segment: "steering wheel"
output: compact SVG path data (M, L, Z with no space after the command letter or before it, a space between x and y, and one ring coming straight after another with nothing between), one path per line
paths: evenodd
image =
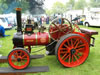
M49 27L49 33L51 37L53 40L57 40L57 42L60 38L61 37L64 35L65 35L72 32L73 31L72 26L72 25L68 19L64 18L57 18L55 19L51 22L51 23Z

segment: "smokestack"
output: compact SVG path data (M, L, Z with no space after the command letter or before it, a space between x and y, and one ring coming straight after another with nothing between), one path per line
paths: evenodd
M21 19L21 8L16 8L16 12L17 24L17 32L22 32L22 28Z

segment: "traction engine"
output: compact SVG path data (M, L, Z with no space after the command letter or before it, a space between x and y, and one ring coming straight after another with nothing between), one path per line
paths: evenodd
M93 30L84 29L80 29L76 24L71 24L71 23L68 19L64 18L58 18L53 20L49 26L48 32L44 32L44 30L41 32L33 32L34 30L34 28L32 24L31 23L27 24L24 31L22 30L21 17L21 10L20 8L16 8L17 22L17 33L15 33L13 39L14 49L9 53L8 58L8 62L11 67L15 69L23 69L27 67L28 67L29 64L31 59L30 60L31 47L34 46L38 45L42 45L46 46L46 49L48 53L48 55L56 55L56 56L58 60L63 66L68 67L74 67L78 66L84 62L87 58L89 54L89 50L90 46L94 46L94 44L95 38L91 36L94 35L98 34L99 33ZM27 49L24 47L28 47ZM58 21L61 20L61 22Z

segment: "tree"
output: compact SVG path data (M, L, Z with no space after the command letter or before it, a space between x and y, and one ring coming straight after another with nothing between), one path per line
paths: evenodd
M52 10L48 9L45 9L46 13L46 14L50 16L52 14Z
M75 7L73 8L78 9L84 9L87 5L86 1L84 0L79 0L75 3Z
M74 9L75 4L75 0L68 0L70 1L66 3L66 7L69 9Z
M100 0L90 0L90 6L93 7L100 7Z
M59 2L55 2L52 7L52 12L55 13L61 13L61 14L65 12L66 11L66 7L63 3Z

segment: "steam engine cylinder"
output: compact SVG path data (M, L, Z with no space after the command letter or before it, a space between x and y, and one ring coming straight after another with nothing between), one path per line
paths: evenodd
M49 44L51 40L49 39L51 39L49 35L49 33L45 32L42 33L38 32L39 33L29 34L18 34L16 33L13 38L13 42L14 46L20 46L18 47L23 46L27 46L40 45L45 45Z

